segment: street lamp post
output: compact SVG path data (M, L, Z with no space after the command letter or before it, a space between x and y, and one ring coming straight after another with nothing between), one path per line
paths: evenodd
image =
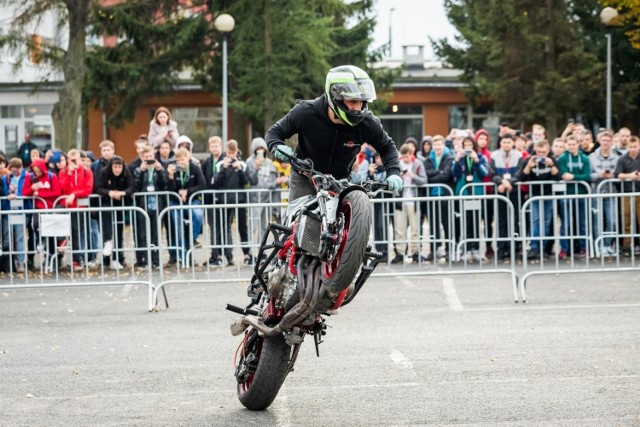
M214 24L215 28L223 34L223 59L222 82L222 134L223 150L226 145L228 138L228 100L227 85L228 87L227 78L228 74L227 67L227 36L233 29L235 25L234 18L228 14L221 14L215 19Z
M611 121L612 111L611 88L612 84L611 69L611 59L612 39L611 28L614 24L618 14L617 10L611 7L606 7L601 11L600 16L601 21L607 28L607 32L606 36L607 40L607 60L606 83L606 128L611 129L612 125Z

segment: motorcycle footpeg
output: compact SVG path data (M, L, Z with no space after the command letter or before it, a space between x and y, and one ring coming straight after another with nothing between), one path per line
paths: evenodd
M248 325L242 322L243 318L244 317L240 317L233 320L230 326L230 330L233 336L237 336L244 332L247 329Z

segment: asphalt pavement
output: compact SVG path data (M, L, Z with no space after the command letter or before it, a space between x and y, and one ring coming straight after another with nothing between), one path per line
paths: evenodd
M277 399L268 410L254 413L243 408L236 396L232 361L239 339L230 335L228 326L235 315L224 310L225 303L246 304L245 283L173 284L166 286L171 308L153 314L146 311L147 288L135 285L73 288L0 290L0 426L252 426L640 426L640 272L533 277L527 284L528 304L514 304L509 275L487 275L372 278L354 302L328 321L331 326L316 358L312 338L304 343L294 372L289 375Z

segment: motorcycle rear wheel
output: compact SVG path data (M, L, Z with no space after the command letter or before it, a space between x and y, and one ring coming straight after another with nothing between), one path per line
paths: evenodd
M285 342L284 336L279 335L271 337L260 337L251 351L256 351L255 357L259 358L255 374L250 374L247 380L237 385L237 394L240 401L247 409L257 411L266 409L275 399L288 373L289 362L291 355L291 346Z
M364 191L352 191L343 198L337 214L343 216L344 226L339 238L337 254L331 262L324 262L322 266L322 276L326 289L334 296L349 286L357 274L363 261L368 241L371 222L371 214L369 197Z

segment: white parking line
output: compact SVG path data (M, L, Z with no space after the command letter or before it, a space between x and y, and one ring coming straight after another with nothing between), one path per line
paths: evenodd
M463 311L464 308L458 297L457 293L455 289L453 280L445 277L442 281L443 288L449 307L452 311Z
M411 369L413 368L413 364L410 359L409 359L405 356L399 351L395 349L392 349L391 353L390 351L390 356L392 360L395 364L407 369Z

